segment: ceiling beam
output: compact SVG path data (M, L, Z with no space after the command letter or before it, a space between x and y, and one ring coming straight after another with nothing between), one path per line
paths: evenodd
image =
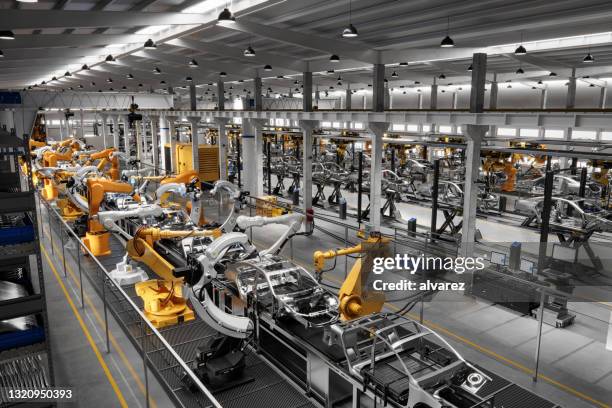
M184 67L185 75L189 75L195 72L209 74L222 72L230 73L240 77L251 78L256 76L256 68L243 68L239 65L233 64L228 64L209 60L204 56L193 56L199 64L197 68L192 68L187 65L192 57L188 57L165 53L158 50L147 50L133 53L131 56L145 58L155 61L161 61L178 65Z
M245 57L242 50L231 47L228 47L224 44L213 42L208 42L182 38L170 40L166 44L189 49L200 52L204 52L214 54L219 56L235 58L244 61L255 62L259 62L262 69L265 64L269 64L273 67L281 68L297 72L303 72L305 64L301 61L274 54L262 52L257 52L255 57Z
M150 36L139 35L133 34L129 35L117 34L42 34L40 35L18 35L15 40L2 44L2 50L21 49L55 48L70 47L83 47L104 46L110 44L121 44L144 43ZM9 57L10 53L5 52L5 56Z
M223 23L218 23L218 25L228 29L234 30L270 39L276 41L322 52L344 56L357 61L366 62L372 64L379 62L379 55L377 51L372 50L365 44L354 41L344 41L331 38L320 37L310 34L306 34L286 29L278 28L249 21L241 20L231 24Z
M0 30L33 29L68 28L126 27L160 25L198 25L210 20L210 15L184 13L162 12L122 11L88 11L44 10L26 10L4 9L0 15Z

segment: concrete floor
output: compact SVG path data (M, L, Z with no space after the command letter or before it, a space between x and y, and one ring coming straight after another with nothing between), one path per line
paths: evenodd
M81 308L80 288L78 278L78 268L72 256L66 255L67 272L65 277L61 249L61 243L56 233L53 238L53 247L49 239L49 230L45 222L44 233L41 237L41 244L44 249L42 256L47 302L56 386L72 389L76 397L74 401L58 404L59 407L129 407L146 408L145 383L142 357L134 348L110 314L108 315L111 347L110 353L106 353L106 348L103 305L99 296L89 284L84 275L85 308ZM150 406L154 408L174 406L150 371L148 376L150 397Z
M578 315L573 325L563 329L558 329L545 325L543 331L539 371L541 376L537 384L532 381L537 334L537 321L531 317L523 316L485 301L457 293L445 292L437 295L424 305L424 320L435 330L442 335L468 359L489 369L548 399L565 407L612 407L612 350L605 348L612 329L612 303L569 303L569 309ZM292 246L294 259L311 270L313 266L312 255L315 250L343 247L343 243L317 232L313 237L296 237ZM537 241L538 235L533 231L501 224L492 219L479 219L477 224L483 233L484 238L504 237L504 241ZM432 209L412 204L398 203L403 218L417 217L419 224L429 225ZM283 227L273 227L253 232L254 241L261 246L270 245L280 234ZM330 283L337 286L342 280L346 269L350 270L352 261L346 267L342 258L332 273L327 275ZM344 229L330 224L319 223L323 227L344 237ZM356 205L356 194L343 192L349 206ZM391 302L386 305L390 311L398 310L403 305ZM286 245L285 255L290 256L290 246ZM326 211L315 208L315 213Z

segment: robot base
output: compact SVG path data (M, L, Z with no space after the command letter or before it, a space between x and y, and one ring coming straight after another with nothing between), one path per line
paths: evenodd
M196 319L194 313L188 306L185 299L182 295L182 280L171 281L155 280L148 280L136 283L135 287L137 295L143 299L144 307L144 313L148 320L158 329L164 327Z
M254 378L244 375L246 354L240 348L241 340L221 335L218 335L209 340L206 344L198 347L196 357L192 364L193 373L213 392L219 392L233 388L254 381ZM198 390L189 377L186 374L182 379L192 393Z
M130 285L148 280L149 278L145 271L138 266L134 268L132 265L125 261L123 261L116 264L116 268L110 272L111 278L121 286Z
M83 238L83 242L91 252L95 256L103 256L111 254L109 242L110 233L106 232L97 232L93 233L87 232L85 238Z

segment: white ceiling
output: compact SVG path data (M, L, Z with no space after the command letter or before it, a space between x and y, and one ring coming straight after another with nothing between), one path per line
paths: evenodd
M14 30L16 40L0 40L0 48L6 56L0 60L0 88L19 89L46 81L46 89L76 88L81 84L85 90L126 88L132 91L184 86L186 75L205 88L218 80L220 71L227 72L226 82L244 80L244 84L234 84L236 91L253 88L251 79L259 73L264 78L264 87L287 90L295 87L301 71L308 69L316 73L314 83L322 87L344 88L350 82L354 88L366 87L370 80L372 62L380 60L387 64L387 76L391 84L410 86L416 81L426 84L443 72L447 77L439 83L469 83L468 67L473 51L488 52L488 74L497 73L498 80L533 81L546 78L551 70L566 78L575 67L579 76L604 77L612 72L612 36L609 22L612 15L612 2L600 0L458 0L352 0L352 21L361 34L355 39L344 39L339 35L348 23L349 0L114 0L41 0L37 3L22 3L12 0L0 0L0 30ZM216 17L227 2L236 15L237 23L232 27L216 24ZM458 47L448 49L438 47L450 19L449 33ZM513 50L522 40L529 53L524 57L514 57ZM149 37L158 43L157 51L143 50L142 46ZM253 58L243 57L242 52L250 44L258 55ZM101 62L108 53L119 57L116 65ZM589 50L595 58L595 64L583 64L582 59ZM199 62L199 68L191 70L186 63L193 57ZM341 56L340 64L332 64L328 60L332 53ZM84 62L93 67L90 71L79 71ZM273 65L273 72L262 71L265 64ZM514 74L520 65L527 72L522 75ZM152 73L156 66L163 72L160 76ZM333 75L322 74L329 69L337 69ZM63 78L65 71L72 71L72 77ZM400 67L396 64L404 61L411 65ZM399 78L391 78L392 71L397 71ZM49 83L53 75L61 79ZM125 79L130 72L136 79ZM278 75L291 76L279 80ZM203 14L185 13L194 10ZM337 85L339 75L343 85Z

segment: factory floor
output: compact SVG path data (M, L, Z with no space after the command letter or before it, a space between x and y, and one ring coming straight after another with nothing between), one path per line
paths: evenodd
M574 324L565 328L543 327L538 383L532 381L535 359L538 324L534 318L522 315L491 303L455 292L438 293L431 301L424 303L424 322L443 336L467 359L511 380L545 398L564 407L612 407L612 302L576 302L568 304L570 311L577 315ZM313 252L321 249L325 250L343 247L344 243L317 231L310 237L296 237L292 245L284 248L284 255L290 256L292 250L295 261L313 271ZM476 226L482 230L484 240L502 236L505 242L538 240L538 233L516 226L510 226L491 220L479 219ZM398 203L403 219L416 217L420 225L429 225L432 208L412 204ZM265 229L253 230L253 239L258 246L266 247L282 232L282 227L272 226ZM337 286L343 281L345 270L350 271L353 262L350 258L345 267L345 259L338 259L335 269L325 275L331 285ZM345 235L344 228L321 221L319 225L341 237ZM349 207L356 206L356 195L343 192ZM386 306L389 311L397 311L403 306L402 302L388 302ZM418 319L418 306L409 315ZM350 219L346 222L356 225L355 221ZM326 212L315 208L315 213ZM357 243L354 236L348 240ZM332 191L325 189L327 196ZM399 298L401 294L395 294L394 298Z
M145 382L142 357L135 349L111 315L108 316L110 337L110 354L106 350L106 343L103 305L99 295L94 290L84 276L84 308L81 308L80 290L77 264L71 255L66 256L66 275L64 271L61 242L57 233L53 234L53 245L49 238L48 219L43 209L42 223L44 231L41 235L42 259L50 329L50 337L56 386L73 390L76 399L70 402L58 402L58 407L127 407L142 408L146 407ZM157 408L173 406L164 390L149 371L148 378L150 407Z
M424 304L424 321L453 345L466 359L494 372L565 408L600 407L612 407L612 351L606 350L612 308L605 304L578 304L570 306L576 312L584 311L572 326L560 330L546 325L543 330L539 382L532 382L537 328L537 321L483 301L457 294L437 294L431 301ZM98 406L102 400L105 406L145 407L142 360L110 315L111 353L107 355L104 337L103 311L99 297L86 281L84 288L86 296L85 309L80 309L80 302L77 269L73 259L67 258L67 277L64 277L59 238L55 234L52 246L48 238L48 230L45 223L45 232L41 238L43 246L43 261L51 327L51 334L57 385L76 389L78 404L60 406ZM287 256L293 256L297 262L312 270L312 255L315 250L339 248L345 244L318 232L312 237L297 237L282 251ZM283 226L269 226L264 229L253 229L253 241L260 249L268 246L283 232ZM155 378L149 374L152 406L164 407L173 405ZM326 274L326 282L337 287L353 264L349 260L345 267L344 259L339 259L334 270ZM230 209L226 202L219 215L217 204L206 209L206 216L213 220L221 220ZM330 225L320 225L340 236L345 235L342 228ZM386 308L390 311L397 311L402 306L402 302L388 302ZM507 226L498 224L497 234L506 234ZM410 316L418 317L418 308L410 312Z

